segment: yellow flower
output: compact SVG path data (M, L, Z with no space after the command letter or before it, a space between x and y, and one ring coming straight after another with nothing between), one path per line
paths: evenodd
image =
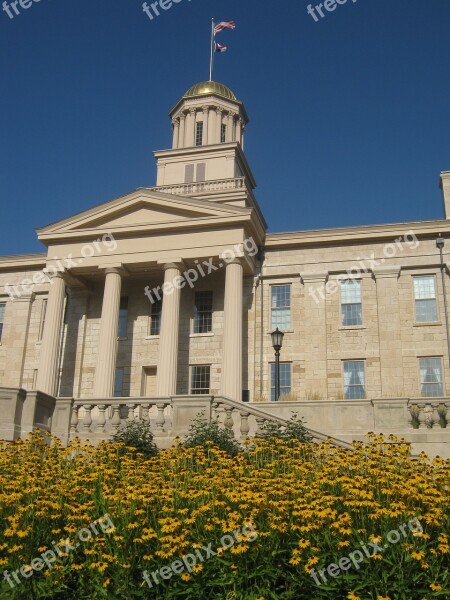
M347 596L347 599L350 600L361 600L361 598L353 592L349 592Z
M442 590L442 586L438 585L440 584L431 583L430 586L431 590L434 591L440 591Z
M419 551L417 552L413 552L411 555L412 558L419 561L425 556L425 552L423 551Z
M181 577L182 580L188 582L186 581L190 581L191 577L188 573L183 573L183 575Z

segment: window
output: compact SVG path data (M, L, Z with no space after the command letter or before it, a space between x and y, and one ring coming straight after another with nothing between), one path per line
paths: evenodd
M420 373L421 395L424 397L441 397L444 395L442 373L442 365L441 358L437 357L419 358L420 366Z
M210 292L199 292L195 294L195 303L194 326L194 334L210 333L212 330L212 320L213 298L213 293L209 291Z
M0 342L2 339L3 328L4 322L4 315L5 311L6 303L0 303Z
M157 300L152 304L152 308L150 322L150 336L156 336L160 335L161 324L162 306L162 300Z
M122 367L118 367L115 371L114 393L114 397L121 397L123 396L124 384L124 368Z
M291 285L275 285L271 287L271 325L272 329L278 328L281 330L286 330L291 328Z
M345 399L362 399L366 397L365 384L365 365L364 361L344 361L344 393Z
M195 165L193 164L187 164L185 167L185 183L193 183L194 181L195 169Z
M355 326L362 325L362 313L361 290L361 281L355 280L350 280L341 282L341 303L342 325L345 326Z
M195 145L198 146L202 146L203 142L203 122L197 122L196 125L196 132Z
M206 177L206 163L199 163L197 164L196 175L196 181L199 182L205 181Z
M206 177L206 163L198 163L196 164L187 164L185 167L185 183L189 183L200 182L205 181Z
M291 363L280 363L280 400L282 400L282 396L291 392ZM271 401L276 401L276 364L271 362Z
M128 297L123 297L120 301L119 319L118 330L118 338L125 338L127 335L128 310Z
M44 330L45 324L47 307L48 299L44 299L42 302L42 306L40 324L39 330L38 341L42 341L43 337Z
M226 142L227 128L226 124L222 124L221 127L221 143L225 143Z
M416 323L433 322L438 321L436 298L435 279L433 275L427 276L414 277L414 287L416 311Z
M206 395L210 393L210 366L193 366L191 372L191 395Z

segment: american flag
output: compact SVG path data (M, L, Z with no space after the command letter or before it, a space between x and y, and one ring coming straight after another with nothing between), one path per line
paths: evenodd
M227 51L228 47L225 45L221 45L217 43L215 43L215 48L217 53L222 53Z
M232 30L236 28L236 25L234 21L222 21L215 26L214 31L214 35L215 35L226 29L232 29Z

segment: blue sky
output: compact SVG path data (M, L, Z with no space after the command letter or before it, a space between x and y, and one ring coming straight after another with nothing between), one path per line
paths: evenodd
M251 120L247 130L246 153L258 183L256 194L271 232L439 218L444 217L439 182L439 171L450 170L450 35L450 2L446 0L350 0L317 22L305 11L309 1L213 0L181 0L152 21L142 12L142 0L41 0L11 19L0 10L0 172L2 212L1 255L41 251L34 229L155 182L153 150L171 147L171 128L167 112L192 84L208 78L210 18L236 20L237 30L225 32L219 39L229 46L229 52L217 57L215 79L228 85L245 104Z

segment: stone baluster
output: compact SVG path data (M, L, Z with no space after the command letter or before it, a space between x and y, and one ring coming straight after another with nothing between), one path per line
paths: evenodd
M226 430L232 431L233 429L234 423L232 415L234 409L229 407L225 406L224 411L225 409L225 415L224 426Z
M105 432L106 420L106 415L107 405L103 404L97 406L99 413L98 419L97 421L96 432L99 433L103 433Z
M419 425L419 429L426 429L427 427L425 409L425 404L418 404L417 406L419 410L418 417Z
M93 405L87 404L88 405L83 405L83 410L84 408L85 413L83 421L83 432L88 433L90 432L90 428L92 424L92 411Z
M145 423L149 423L150 419L149 414L150 408L150 404L142 404L142 419Z
M159 403L158 402L157 407L158 412L156 420L156 431L160 433L164 433L165 418L164 414L165 408L165 404L163 403Z
M256 417L257 429L256 433L256 437L260 437L262 435L263 431L263 429L266 419L262 417Z
M129 422L132 422L136 420L135 414L135 410L137 406L135 403L128 403L127 405L128 413L127 417Z
M250 413L246 412L240 412L241 418L241 424L240 429L241 439L245 441L248 437L248 436L250 429L249 423L248 419L250 415Z
M111 430L113 434L117 433L119 429L121 420L120 415L120 407L121 406L117 405L112 407L112 411L113 411L112 415L111 424Z
M79 419L79 411L80 407L78 405L74 405L72 410L70 426L71 437L76 435Z
M445 403L440 403L438 406L437 410L439 415L439 419L440 425L443 428L447 428L448 422L447 416L448 412L448 405Z

